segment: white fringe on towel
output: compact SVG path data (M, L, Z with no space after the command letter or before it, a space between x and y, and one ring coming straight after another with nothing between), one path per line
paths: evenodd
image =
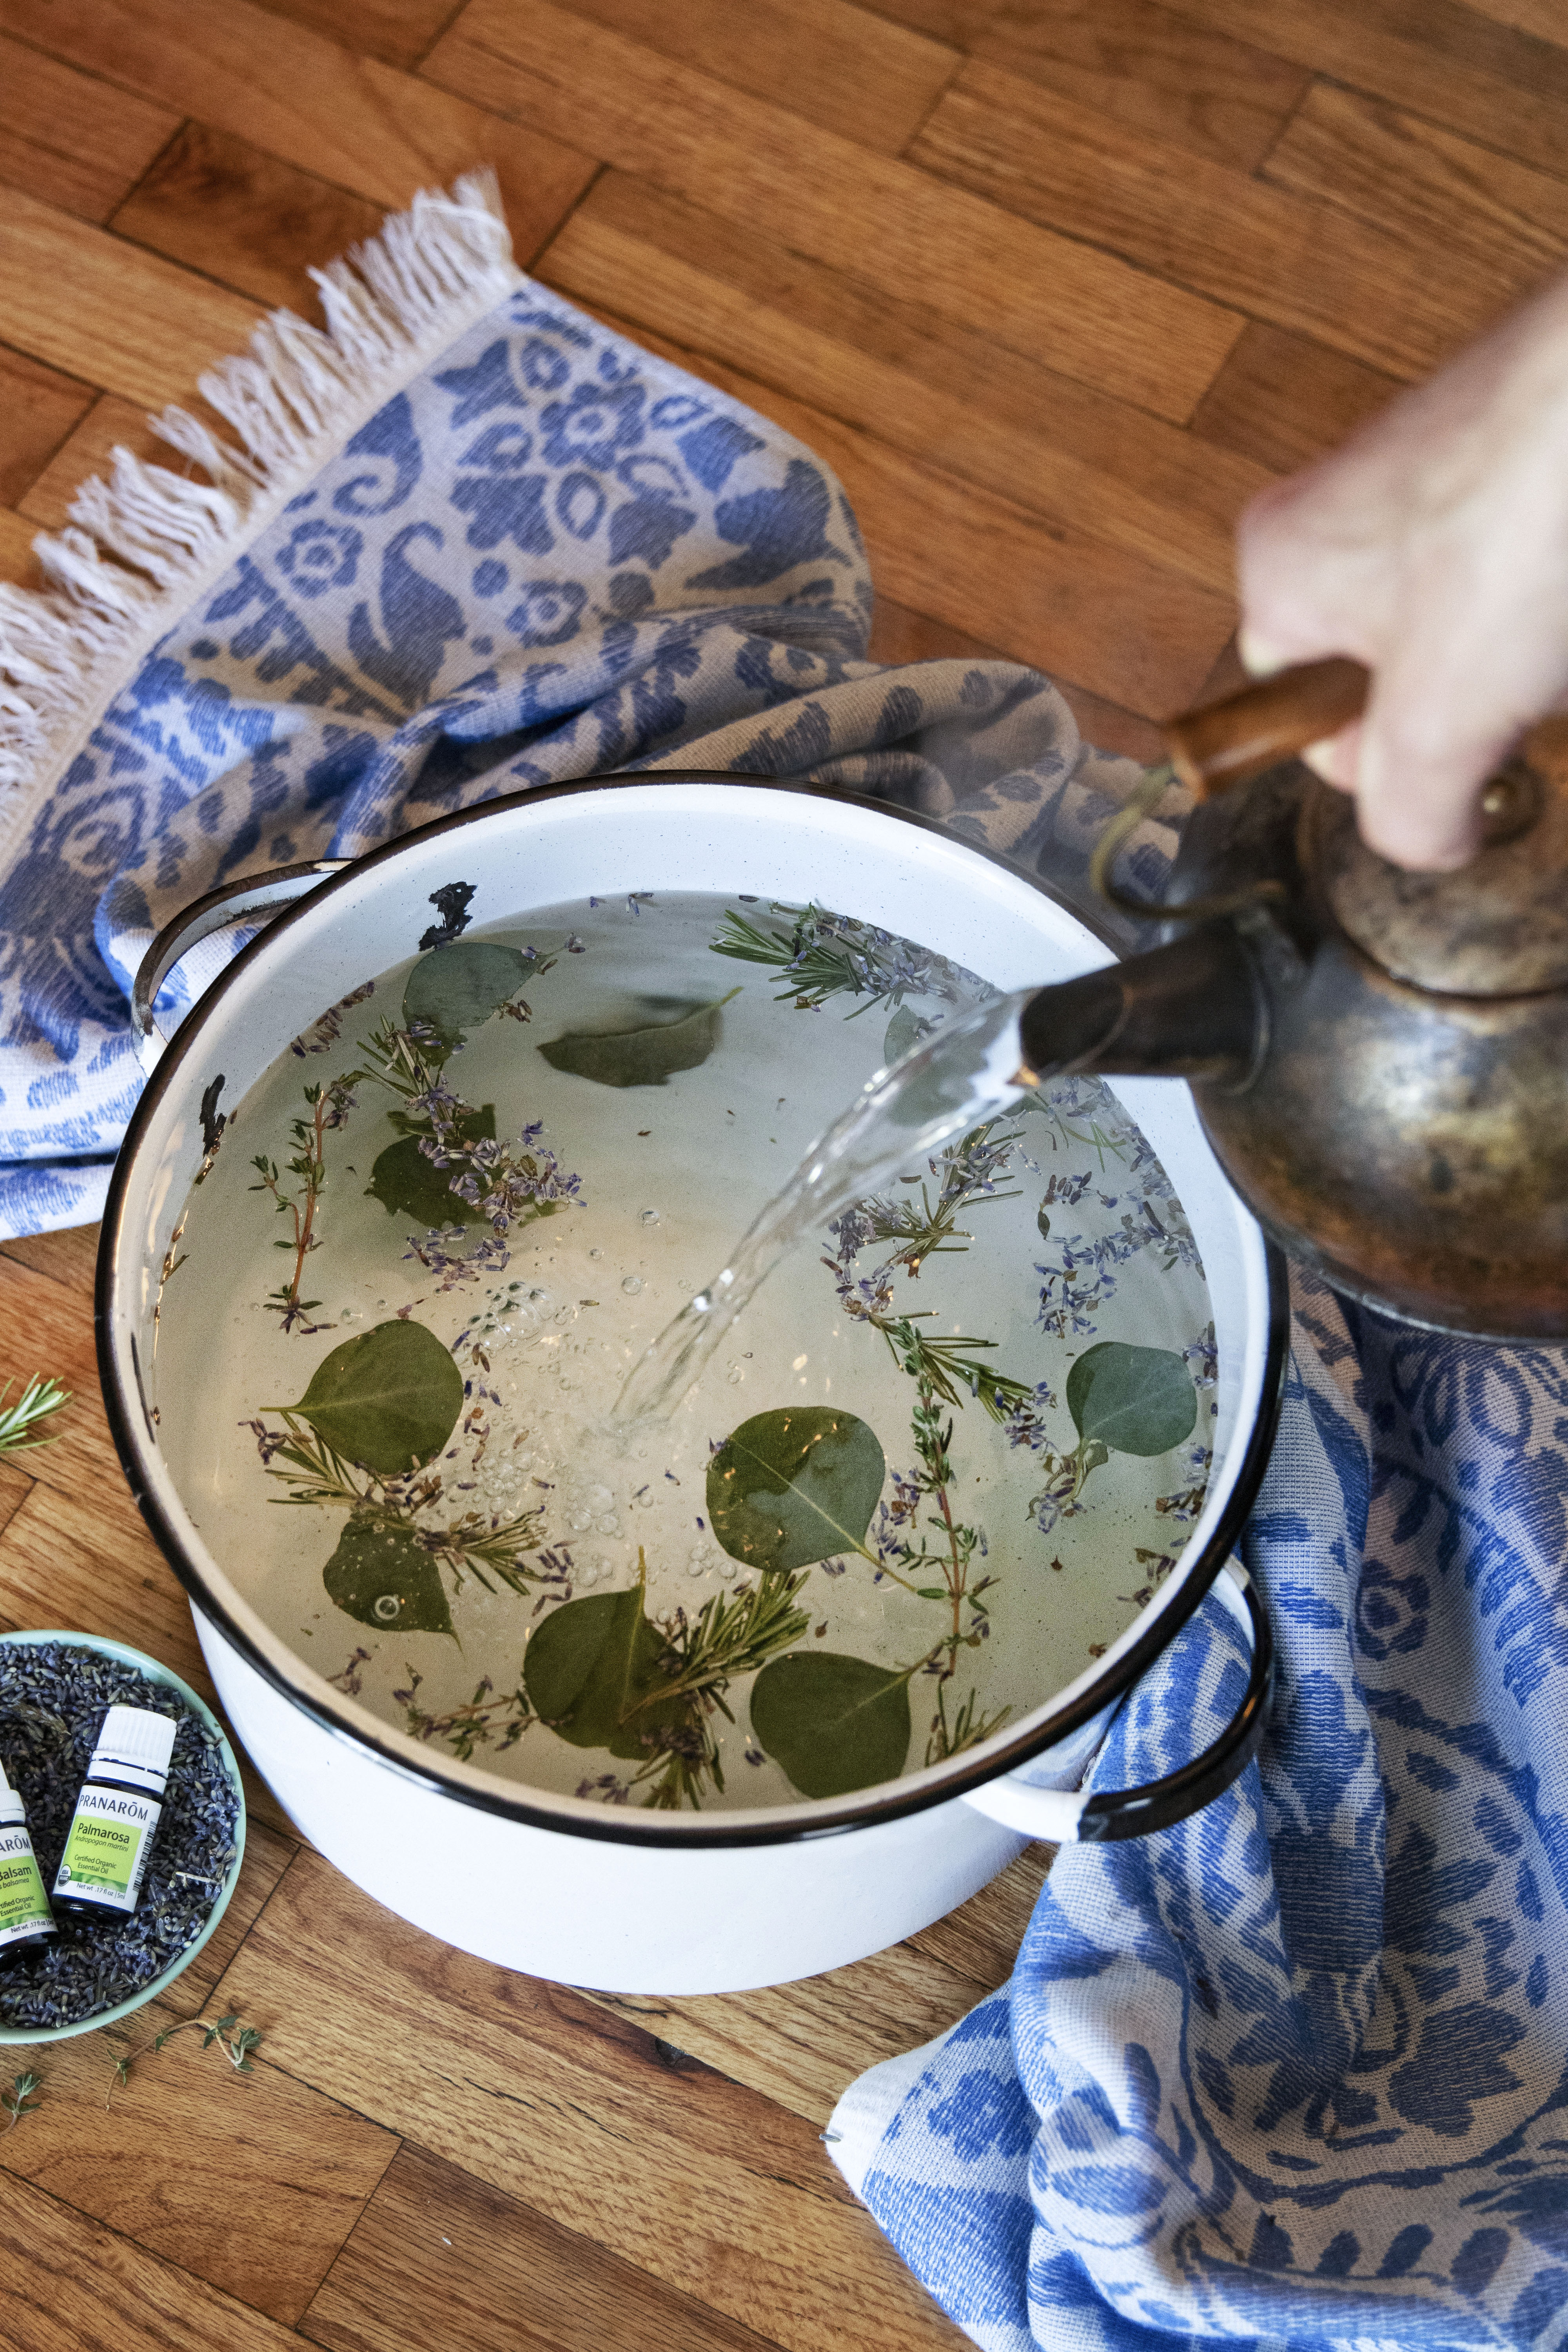
M31 812L81 746L102 710L157 640L358 429L464 330L525 281L514 263L494 174L488 168L459 179L450 195L419 192L408 212L387 218L377 236L322 270L312 270L328 323L324 332L281 310L254 330L250 356L230 357L199 380L199 392L237 434L241 446L217 439L197 417L174 406L151 421L157 435L211 478L204 484L114 448L112 478L86 480L73 499L68 528L33 542L48 586L38 593L0 583L0 869Z

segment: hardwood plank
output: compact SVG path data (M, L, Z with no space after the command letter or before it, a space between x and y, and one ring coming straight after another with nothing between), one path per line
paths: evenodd
M1005 654L1148 717L1166 714L1190 700L1234 623L1232 602L1067 527L1029 515L1012 502L977 490L721 364L679 350L642 329L610 317L605 321L755 407L803 442L836 471L854 509L876 577L894 601L992 643Z
M6 2352L299 2352L295 2333L134 2244L22 2180L0 2175L0 2306L5 2313ZM40 2126L46 2110L31 2111L26 2129Z
M879 16L961 50L970 50L997 16L1008 9L1008 0L863 0Z
M178 117L166 109L122 92L17 40L0 36L0 180L87 219L100 222L122 200L178 127Z
M1195 436L1235 451L1280 473L1291 472L1333 447L1402 388L1392 377L1313 341L1255 320L1247 329L1195 411L1189 431Z
M1168 423L1084 386L1000 345L990 331L946 317L922 302L816 262L742 226L613 170L604 174L539 261L539 275L577 299L672 339L977 485L1229 595L1234 519L1268 477L1247 460L1220 457Z
M98 397L20 500L19 510L35 525L56 530L65 525L75 494L88 476L110 474L114 446L123 445L141 459L178 470L186 463L153 432L144 404L103 393ZM230 428L213 419L224 437L232 438Z
M1197 25L1258 46L1309 69L1402 106L1547 171L1561 170L1568 143L1568 55L1562 47L1485 17L1459 0L1165 0L1174 13Z
M239 1878L228 1906L211 1937L159 2001L170 2019L199 2014L300 1847L296 1838L280 1836L263 1822L247 1818L246 1845ZM143 2046L143 2042L127 2028L131 2046Z
M960 63L959 53L840 0L750 0L739 13L729 0L570 0L570 10L658 53L879 152L896 156L913 134Z
M436 1942L386 1913L309 1852L290 1868L218 1989L223 2004L268 2030L268 2056L299 2078L405 2133L450 2162L794 2352L839 2352L845 2342L875 2342L881 2352L957 2344L956 2334L912 2280L833 2168L811 2125L707 2069L664 2063L653 2038L570 1992L488 1965Z
M952 657L978 660L1007 658L997 649L961 630L898 604L879 593L875 603L868 650L869 658L889 665ZM1058 680L1058 688L1070 706L1085 741L1102 751L1120 753L1150 764L1164 756L1163 739L1155 724L1081 688Z
M12 584L36 587L41 584L41 577L32 550L32 541L36 534L36 526L8 509L0 509L0 578Z
M0 0L0 26L121 86L236 136L378 205L405 206L417 188L443 184L480 163L497 170L520 261L525 263L554 229L592 176L593 164L551 138L511 129L482 101L477 106L242 0Z
M0 1242L0 1257L8 1257L75 1290L87 1303L90 1314L100 1226L93 1224Z
M635 2021L669 2042L792 2111L823 2126L847 2084L867 2068L946 2031L1010 1976L1054 1849L1034 1845L959 1910L893 1948L854 1965L805 1980L743 1994L679 1999L587 1993L583 1997Z
M867 2067L944 2032L994 1988L905 1943L852 1966L784 1986L736 1995L677 1998L584 1993L584 1999L626 2019L777 2105L821 2127L849 2083Z
M1151 0L1013 0L975 26L963 45L971 55L1047 86L1080 104L1096 109L1131 131L1146 131L1244 171L1259 163L1310 85L1307 72L1259 47L1206 30Z
M1494 272L1430 239L1412 241L1342 211L1217 165L1147 134L1135 137L1094 111L993 67L974 62L952 84L910 151L925 169L1048 226L1105 244L1134 263L1405 377L1425 374L1504 308L1522 278L1500 285Z
M321 315L316 290L307 273L377 232L383 216L378 206L272 157L236 136L188 122L111 221L115 233L269 306L287 306L320 325Z
M1270 183L1342 208L1423 247L1460 257L1512 295L1521 293L1561 264L1568 247L1568 183L1357 93L1316 84L1268 160L1265 175Z
M1000 650L952 625L899 604L879 593L876 594L868 651L869 659L882 664L898 665L945 658L957 658L979 661L1006 659Z
M15 1461L0 1460L0 1533L5 1528L32 1491L32 1482Z
M324 35L359 55L369 56L397 68L413 69L463 4L463 0L262 0L270 12Z
M404 2146L397 2153L301 2322L301 2333L334 2352L765 2352L764 2339L572 2231L563 2228L423 2148Z
M4 441L0 447L0 506L17 506L65 439L79 423L93 403L92 387L0 346L0 413L5 416Z
M219 356L245 347L258 311L254 304L16 190L0 208L0 307L9 341L34 358L152 407L189 393L199 373Z
M1467 0L1467 5L1496 23L1562 46L1568 46L1568 23L1557 0Z
M1121 261L1014 218L993 205L934 183L926 173L866 150L541 0L472 0L432 52L424 73L702 206L831 267L853 253L855 274L900 299L917 286L926 307L965 324L984 317L1000 342L1066 374L1183 422L1239 332L1239 320L1218 306L1130 270Z
M28 1631L47 1627L120 1640L160 1660L216 1705L184 1592L126 1497L63 1491L38 1479L0 1534L0 1616L10 1626Z
M43 2095L25 2122L0 2140L0 2208L21 2180L224 2295L288 2326L300 2318L397 2150L396 2136L256 2058L243 2078L196 2033L183 2033L160 2053L152 2047L157 2032L180 2022L183 2011L159 2001L115 2031L85 2035L34 2053ZM115 2063L122 2054L132 2060L127 2083L115 2086Z

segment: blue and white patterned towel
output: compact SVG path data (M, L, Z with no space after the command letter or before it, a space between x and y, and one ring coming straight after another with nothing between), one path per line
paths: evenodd
M618 767L700 766L847 783L925 810L1077 888L1099 824L1137 771L1084 750L1060 696L1014 665L945 661L886 671L864 660L870 584L844 493L810 453L736 404L606 332L515 272L485 185L423 203L325 285L330 336L282 320L204 388L245 444L226 456L187 418L167 427L215 485L123 464L47 551L53 602L0 596L0 1234L91 1220L141 1082L125 1017L129 979L153 932L201 891L281 862L353 854L429 817L531 784ZM863 2078L841 2107L835 2152L910 2263L976 2340L1001 2352L1237 2338L1280 2346L1558 2346L1568 2328L1568 1852L1562 1570L1568 1407L1563 1356L1418 1336L1303 1292L1285 1422L1247 1554L1268 1591L1284 1666L1262 1763L1196 1822L1134 1845L1067 1852L1056 1864L1012 1983L940 2043ZM1227 1618L1206 1606L1117 1723L1095 1777L1110 1785L1173 1768L1231 1708L1243 1670ZM1151 826L1137 856L1152 885L1170 841Z

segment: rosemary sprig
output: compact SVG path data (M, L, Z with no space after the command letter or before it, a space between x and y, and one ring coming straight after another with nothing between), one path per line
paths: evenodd
M57 1442L58 1433L37 1434L40 1424L71 1401L71 1394L54 1379L34 1375L12 1405L5 1405L13 1383L9 1379L0 1390L0 1457Z
M848 1017L855 1018L879 1003L897 1008L907 995L934 995L955 1003L964 977L945 960L853 919L836 915L814 902L802 908L773 902L771 912L794 918L789 930L766 926L733 910L727 912L720 937L710 943L712 952L772 969L779 983L774 1002L794 1002L799 1010L818 1010L831 996L846 993L866 998Z
M735 1721L723 1693L731 1678L756 1672L772 1657L789 1648L808 1629L809 1618L795 1605L807 1572L763 1573L756 1586L710 1599L693 1622L680 1609L660 1626L667 1638L659 1681L626 1717L633 1727L641 1708L667 1707L673 1699L686 1702L677 1721L658 1723L648 1734L649 1760L629 1780L628 1788L649 1785L644 1806L655 1810L700 1809L709 1782L721 1795L725 1786L713 1716Z
M291 1233L274 1245L294 1255L291 1278L268 1297L267 1310L279 1314L285 1333L300 1326L308 1333L326 1327L307 1324L305 1318L321 1301L300 1298L306 1256L321 1244L314 1228L319 1200L326 1182L325 1134L344 1125L355 1101L352 1089L364 1074L353 1071L325 1085L312 1083L303 1089L310 1117L291 1121L290 1131L295 1151L283 1169L263 1153L251 1161L261 1181L248 1189L269 1193L278 1213L291 1219ZM293 1191L286 1189L286 1177L296 1179Z
M900 1369L909 1376L926 1382L936 1400L959 1408L967 1397L980 1402L991 1420L1005 1423L1012 1414L1034 1404L1035 1388L963 1351L993 1349L996 1342L967 1336L923 1335L911 1318L886 1318L874 1315L865 1318L881 1332Z
M0 2132L0 2137L14 2129L25 2115L35 2112L41 2078L31 2071L16 2074L9 2089L0 2088L0 2107L9 2118Z
M416 1515L439 1502L444 1490L441 1473L428 1467L387 1479L346 1460L314 1428L288 1408L271 1408L285 1426L280 1433L258 1418L245 1424L254 1431L264 1468L289 1490L271 1499L281 1505L345 1509L377 1529L412 1534L419 1544L459 1575L467 1568L489 1592L489 1570L518 1594L529 1594L537 1579L519 1563L521 1554L537 1545L545 1507L542 1504L510 1518L486 1517L471 1510L444 1528L417 1524Z

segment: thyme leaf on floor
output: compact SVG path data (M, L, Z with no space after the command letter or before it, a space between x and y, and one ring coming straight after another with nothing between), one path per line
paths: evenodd
M9 2088L0 2089L0 2108L6 2114L7 2121L0 2130L0 2137L13 2130L24 2116L36 2111L42 2079L31 2071L16 2074Z

